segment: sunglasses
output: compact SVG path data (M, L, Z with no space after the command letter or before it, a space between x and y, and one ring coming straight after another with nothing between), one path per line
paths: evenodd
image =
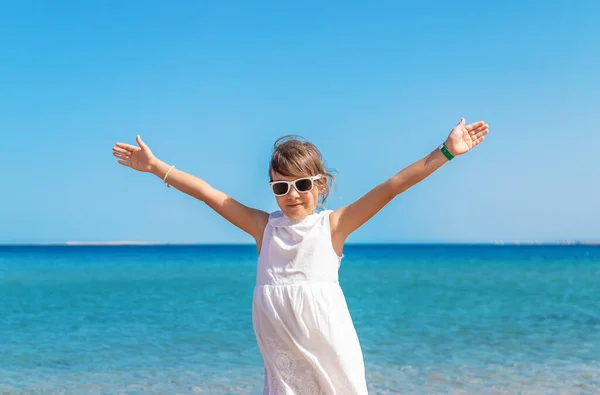
M309 192L313 189L314 181L323 178L320 174L315 176L302 178L297 179L293 181L274 181L269 183L270 186L273 192L276 196L282 196L286 195L289 191L292 184L298 193L305 193Z

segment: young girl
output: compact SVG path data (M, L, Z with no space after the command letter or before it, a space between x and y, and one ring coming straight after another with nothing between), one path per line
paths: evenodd
M333 177L325 168L320 153L314 145L289 136L276 141L269 168L270 187L281 210L271 214L245 206L198 178L179 170L157 159L146 144L137 136L138 147L118 142L112 151L121 164L142 172L151 172L167 184L204 202L226 219L255 238L259 254L252 309L255 334L264 362L264 394L339 394L344 395L367 394L363 357L355 329L338 281L338 271L346 238L374 215L396 196L427 177L455 156L464 154L483 141L489 127L482 121L466 125L462 118L441 146L422 159L407 167L351 204L336 210L317 210L318 203L326 200Z

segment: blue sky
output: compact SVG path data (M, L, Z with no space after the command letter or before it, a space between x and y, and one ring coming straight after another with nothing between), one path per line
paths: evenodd
M218 243L252 241L200 202L164 186L159 179L117 165L110 151L116 140L132 143L138 132L159 158L196 175L248 205L270 211L277 209L268 187L267 165L274 140L289 133L301 134L320 148L329 166L337 170L338 186L328 205L334 209L354 201L370 189L437 147L462 115L468 122L483 119L491 126L487 140L469 154L454 161L396 199L348 240L352 242L459 242L600 240L600 133L596 119L600 106L600 5L592 1L479 2L305 2L297 4L270 2L74 2L5 1L0 12L0 167L3 173L0 200L0 243L131 240L138 241Z

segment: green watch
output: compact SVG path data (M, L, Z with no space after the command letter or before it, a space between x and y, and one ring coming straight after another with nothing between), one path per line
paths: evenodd
M440 150L449 161L453 159L454 157L450 152L445 145L446 144L441 144L439 148Z

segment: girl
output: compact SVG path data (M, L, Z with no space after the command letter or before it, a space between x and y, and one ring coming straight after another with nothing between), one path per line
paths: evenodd
M455 156L464 154L483 141L489 127L482 121L466 125L462 118L442 145L424 158L407 167L350 205L334 210L317 210L320 201L325 203L333 177L325 168L320 153L314 145L289 136L276 141L269 168L270 187L281 210L271 214L245 206L198 178L170 166L156 158L148 146L137 136L138 147L118 142L112 151L120 164L142 172L150 172L162 179L165 183L204 202L226 219L255 238L259 255L252 309L255 334L264 362L264 394L339 394L344 395L367 394L363 357L355 329L338 281L338 271L346 238L372 217L396 196L427 177Z

